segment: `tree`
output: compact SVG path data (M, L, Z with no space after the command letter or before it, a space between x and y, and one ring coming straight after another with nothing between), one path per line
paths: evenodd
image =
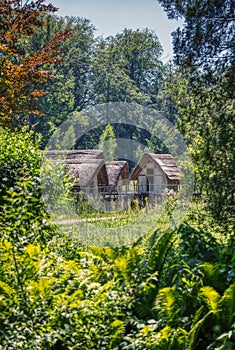
M234 84L233 80L234 72L234 38L232 24L234 17L234 1L230 0L224 1L217 0L189 1L177 1L159 0L167 12L169 18L177 18L181 17L185 20L183 29L178 29L173 35L175 62L178 66L177 76L178 76L175 86L171 84L171 95L177 105L180 116L178 124L181 130L191 145L191 151L195 164L198 177L198 183L208 207L216 218L227 222L234 216L234 202L235 184L233 171L235 162L234 155Z
M51 5L45 5L43 0L31 1L27 1L23 4L21 0L3 0L0 4L0 13L1 17L0 28L0 73L1 77L0 88L0 104L1 108L0 115L0 124L9 127L13 127L24 121L26 114L41 114L36 104L39 97L46 93L42 88L42 84L50 77L50 71L48 67L58 61L58 42L68 36L68 32L58 33L51 41L47 41L39 48L28 55L25 48L25 41L30 37L37 32L38 28L44 27L43 13L52 13L56 11L55 7Z
M183 18L185 22L183 28L173 33L173 40L175 55L175 59L178 64L182 64L188 67L198 70L198 68L207 70L218 71L218 68L225 70L229 69L234 63L235 54L234 37L234 30L233 26L234 20L234 0L195 0L191 1L165 0L157 0L165 9L170 19L174 19Z
M174 124L176 123L178 116L178 112L176 104L170 93L168 88L169 84L173 86L177 85L178 81L177 79L178 79L177 75L175 74L175 70L174 66L172 62L165 64L162 69L162 73L163 77L159 83L158 92L157 96L155 97L156 101L156 106L158 111L171 122ZM176 93L177 95L177 90Z
M161 84L162 78L163 66L160 59L162 48L156 34L149 29L135 30L124 29L123 31L115 36L111 36L105 39L101 38L98 43L92 64L94 97L94 103L124 102L131 103L137 103L144 106L151 106L158 107L157 95ZM118 123L118 116L117 123L113 126L117 138L128 138L146 143L146 138L148 135L145 130L141 130L133 125L129 124Z
M129 102L134 101L140 97L141 95L138 90L134 83L130 78L127 73L125 69L125 60L115 44L115 41L113 37L110 37L106 39L101 39L97 46L96 52L92 63L94 95L96 103L123 102Z
M97 52L93 62L94 68L95 90L97 93L97 102L137 102L143 105L153 105L155 96L158 92L159 84L162 77L162 64L160 61L160 57L162 50L160 43L156 35L150 29L138 30L133 30L125 29L114 37L111 36L106 39L101 39L97 46Z
M111 161L115 159L115 152L117 145L114 130L112 125L108 124L105 128L103 132L100 137L99 144L99 148L103 150L106 162L107 161Z
M158 92L159 87L162 77L162 70L163 66L159 56L162 54L162 47L156 34L148 28L141 30L124 29L122 33L116 35L115 40L119 52L121 52L125 60L125 69L127 74L141 92L145 94L148 94L150 99L154 98Z
M59 33L65 31L69 26L71 36L59 44L60 50L59 54L61 61L56 63L51 69L51 73L54 79L49 79L43 84L43 88L48 93L40 97L38 102L42 110L44 110L47 116L46 118L40 118L36 115L30 117L30 124L34 126L34 130L43 134L43 144L46 144L55 126L59 125L68 118L72 118L72 114L80 111L92 102L93 94L91 79L91 64L94 48L94 28L88 19L73 17L57 17L54 15L46 15L44 20L47 25L39 29L37 33L32 36L28 42L28 51L38 49L38 45L42 45L47 41L52 40Z
M58 33L65 30L69 26L72 36L67 40L60 44L60 56L63 60L52 67L53 78L46 81L43 86L48 93L38 99L41 109L46 110L47 118L30 115L30 124L34 126L34 130L43 133L43 144L46 144L55 126L61 124L64 120L72 118L73 114L98 103L117 102L136 102L143 105L152 105L159 102L156 98L162 78L162 72L163 68L160 59L161 47L158 39L154 33L148 29L133 31L127 29L114 37L94 39L94 26L86 19L71 17L59 18L48 14L45 18L46 25L38 30L28 41L27 51L36 50L47 41L51 40ZM121 138L125 134L131 135L135 133L132 127L121 128L115 125L115 130ZM94 141L92 145L88 139L82 141L83 145L93 147L97 144L100 134L97 129L96 137L92 137Z

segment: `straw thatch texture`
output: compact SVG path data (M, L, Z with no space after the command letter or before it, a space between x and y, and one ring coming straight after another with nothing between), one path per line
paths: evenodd
M175 160L171 154L161 154L145 153L140 160L137 166L131 175L131 180L137 180L139 175L143 169L145 169L147 163L150 162L157 165L165 175L169 183L173 181L174 183L179 182L181 172L177 165L176 161Z
M70 160L68 159L75 160L80 160L78 161L83 162L87 159L104 159L104 155L102 150L49 150L46 152L46 156L47 158L58 159L63 159Z
M79 189L87 187L108 186L108 179L104 159L103 151L99 150L71 150L67 151L55 150L51 150L46 152L46 157L53 160L55 162L61 163L65 165L65 169L67 173L70 177L73 182L74 189Z
M109 161L111 162L106 162L106 167L108 178L109 187L110 186L117 186L119 181L124 180L129 180L129 169L127 161Z

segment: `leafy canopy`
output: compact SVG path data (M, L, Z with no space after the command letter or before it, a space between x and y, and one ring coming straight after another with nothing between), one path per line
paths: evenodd
M226 222L234 219L234 191L235 187L234 176L234 87L235 50L233 29L234 15L234 0L207 0L179 1L159 0L170 18L184 18L184 26L173 33L173 39L175 58L175 62L178 66L176 85L171 84L171 95L177 106L180 116L179 123L180 129L192 147L192 155L195 162L198 177L197 181L207 205L217 219L221 219Z
M0 14L1 18L0 25L0 73L1 77L0 86L0 125L7 127L12 127L24 121L25 113L39 114L40 113L35 103L39 97L46 93L42 88L42 83L46 81L50 75L48 66L58 61L58 45L59 41L67 36L68 32L58 33L51 41L47 41L43 46L30 53L26 53L25 47L27 39L37 32L38 28L40 28L44 25L43 14L55 12L56 8L50 4L45 6L44 0L31 1L27 1L23 4L21 0L3 0L0 4Z
M159 0L159 2L165 9L169 18L174 19L183 18L185 22L182 28L173 33L173 40L176 62L190 67L208 69L216 71L219 67L224 70L234 63L234 52L235 48L234 43L234 0L196 0L190 1L184 0L180 1L176 0Z

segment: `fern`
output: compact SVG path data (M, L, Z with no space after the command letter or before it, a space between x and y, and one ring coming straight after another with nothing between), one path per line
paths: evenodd
M128 269L128 273L129 275L133 273L133 272L137 272L137 270L142 273L143 255L143 249L140 247L133 247L129 249L127 253L128 261L127 267Z
M222 297L212 287L208 286L202 287L199 293L199 297L201 297L209 311L200 319L198 319L205 311L205 306L202 306L197 313L193 321L194 325L188 335L188 339L187 344L185 350L189 350L193 349L195 344L197 340L197 336L200 330L203 326L207 318L211 315L215 315L216 317L214 325L219 325L222 327L221 332L229 331L232 326L234 320L235 304L235 282L227 289Z
M115 270L117 270L118 273L125 278L128 278L128 260L126 256L121 256L116 259L114 264L113 266Z
M213 311L209 311L203 318L196 322L188 334L187 341L186 341L184 350L191 350L195 348L195 346L197 339L198 334L200 330L204 324L209 315L210 315L214 312Z
M116 319L116 320L113 321L110 326L112 331L110 344L111 348L112 349L113 349L119 344L120 340L122 340L125 333L126 326L125 322Z
M12 295L14 291L13 290L9 285L2 281L0 281L0 293L7 294L5 295L10 296Z
M166 254L170 246L170 242L174 233L169 231L160 232L160 230L156 229L145 237L142 239L141 246L135 247L130 252L131 259L129 260L136 263L133 267L135 267L136 282L138 282L137 289L135 306L134 309L137 315L142 319L152 318L156 312L153 304L156 297L159 277L159 272L163 267Z
M144 246L146 252L150 252L155 243L157 238L159 234L159 229L157 229L152 232L151 232L144 237L143 236L140 243L143 245L141 246Z
M108 282L102 286L99 287L101 288L97 288L98 290L98 291L95 297L94 298L94 302L98 302L98 304L103 302L107 297L106 292L113 289L111 288L114 287L115 283L112 279L111 281Z
M117 256L118 256L118 252L114 249L110 247L96 247L92 246L91 248L90 246L90 251L96 256L100 257L101 258L106 262L109 263L113 263Z
M224 283L221 282L224 280L224 276L222 276L220 271L221 269L221 264L217 263L212 264L208 262L206 262L200 267L202 267L204 274L204 285L209 285L218 291L218 292L223 293L224 289Z
M205 286L200 289L199 296L200 297L203 299L208 308L208 310L214 311L218 311L218 301L220 300L220 296L218 292L216 292L213 288L209 286Z
M175 231L169 231L159 232L158 230L158 235L154 235L155 239L155 243L153 245L148 257L148 268L149 272L153 272L158 271L160 275L160 273L162 269L164 264L164 260L167 253L171 246L171 240L175 233Z
M222 325L224 330L229 330L229 329L234 321L235 315L235 283L233 283L227 288L218 304L218 308L222 310L221 315L221 327Z
M170 326L166 326L159 332L161 336L160 336L158 340L158 344L157 345L159 350L162 349L162 350L167 349L171 350L169 349L171 348L167 345L170 343L172 335L172 328Z
M170 325L177 324L179 314L182 308L182 298L180 294L176 291L175 287L167 287L160 290L155 301L155 306L154 308L159 312L159 316L164 320Z
M35 300L50 299L51 297L51 288L52 286L55 282L55 278L50 278L50 279L46 277L42 277L37 281L32 281L28 284L27 289L27 290Z

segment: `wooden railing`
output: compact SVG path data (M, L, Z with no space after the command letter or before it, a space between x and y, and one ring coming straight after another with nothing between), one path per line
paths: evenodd
M113 198L111 199L116 199L122 196L149 196L147 197L154 196L161 196L164 194L173 194L179 191L179 184L168 184L156 185L152 185L150 189L145 186L134 184L127 185L117 186L107 186L89 187L85 187L81 189L83 193L89 195L98 196L102 195L104 199Z

